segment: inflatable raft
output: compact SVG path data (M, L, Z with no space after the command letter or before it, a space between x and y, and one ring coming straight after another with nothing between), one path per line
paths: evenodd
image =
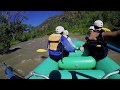
M77 52L72 52L68 57L62 58L64 59L57 61L59 62L56 62L50 58L49 57L46 59L41 63L32 71L24 78L29 79L103 79L104 77L106 78L105 76L110 76L106 79L120 79L120 75L119 73L118 75L120 66L116 63L111 58L107 57L96 62L96 61L93 57L89 56L82 56L82 54L83 52L79 50L75 51ZM82 41L76 41L73 43L77 46L83 45L85 43ZM114 75L111 75L111 72L115 72L113 73L112 74Z

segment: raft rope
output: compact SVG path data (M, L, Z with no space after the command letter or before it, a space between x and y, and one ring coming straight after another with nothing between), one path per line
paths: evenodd
M37 73L33 71L31 72L29 72L31 73L24 78L27 79L34 75L35 76L37 76L45 78L45 79L49 79L49 77L45 75Z
M74 71L68 71L71 73L72 77L72 79L78 79L76 75L77 74L90 79L98 79L96 78L83 73Z

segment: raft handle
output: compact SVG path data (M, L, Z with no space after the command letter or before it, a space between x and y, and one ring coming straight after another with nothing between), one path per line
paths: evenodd
M45 75L37 73L32 71L33 72L29 72L31 73L29 74L24 78L27 79L34 75L35 76L44 77L42 78L49 79L49 77Z
M111 76L115 74L120 74L120 69L118 69L114 71L109 73L106 75L102 77L102 79L106 79L110 76Z

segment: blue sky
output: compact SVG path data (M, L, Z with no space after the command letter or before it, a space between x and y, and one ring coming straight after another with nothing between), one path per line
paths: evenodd
M28 20L24 20L23 23L26 24L30 24L34 26L40 25L42 23L47 19L50 17L62 14L64 12L62 11L28 11L24 14L29 18Z

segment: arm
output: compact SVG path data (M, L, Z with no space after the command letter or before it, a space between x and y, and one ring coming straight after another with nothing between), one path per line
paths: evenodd
M64 47L66 50L66 51L71 52L75 52L75 50L71 45L67 39L67 37L66 39L63 35L61 38L61 42Z
M75 46L72 41L71 38L68 37L68 40L71 45L76 49L77 49L79 48Z
M115 37L120 36L120 30L116 31L110 32L104 32L103 31L102 36L105 40L107 37ZM95 32L91 32L90 35L89 40L95 40L97 39L95 38L99 36L99 33Z
M104 38L107 37L115 37L120 36L120 30L116 31L110 32L103 32L102 35Z

